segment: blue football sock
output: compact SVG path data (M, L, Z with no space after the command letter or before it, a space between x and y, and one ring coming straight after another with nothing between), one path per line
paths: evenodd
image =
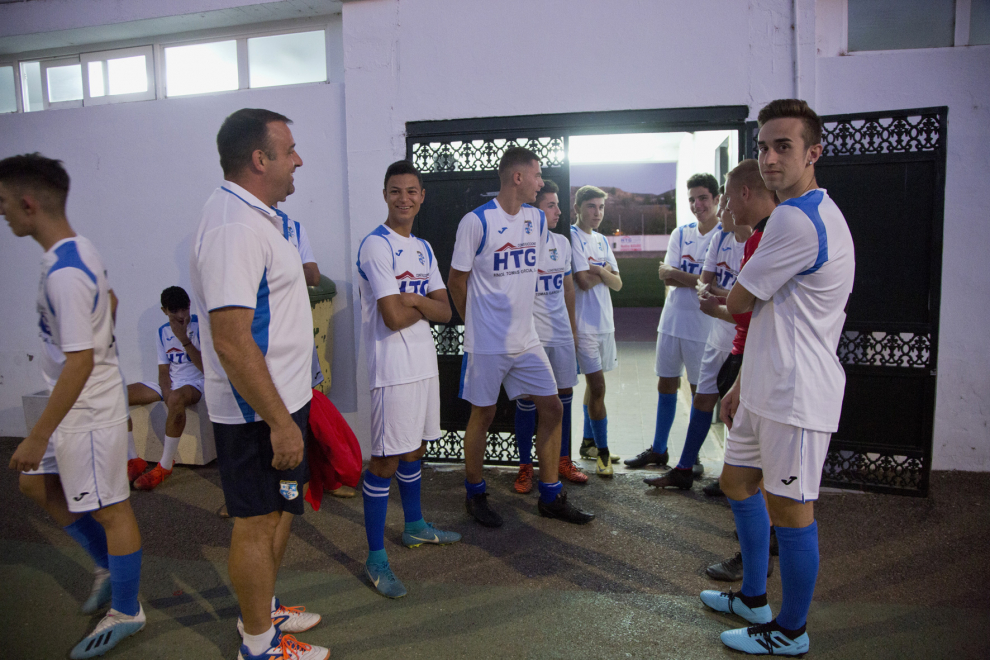
M107 543L104 529L91 515L87 513L70 525L63 528L92 558L97 566L104 569L109 569Z
M593 435L596 447L600 450L608 450L607 423L607 416L600 420L591 420Z
M571 453L572 416L572 404L573 394L568 394L559 396L563 406L561 445L560 457L570 457Z
M697 461L700 449L708 435L713 416L713 411L706 412L692 407L691 414L684 447L677 468L691 469Z
M804 528L775 527L779 546L779 556L782 591L782 606L776 618L779 625L787 629L796 630L805 625L813 594L819 567L819 549L817 527L817 521Z
M108 555L108 560L112 589L111 608L129 616L137 615L139 611L138 596L142 559L142 550L140 549L135 552L125 555Z
M405 523L405 531L411 533L418 532L427 527L421 511L421 464L419 460L409 462L400 460L396 473L401 500L403 508Z
M584 419L583 438L593 438L593 431L591 426L591 422L589 414L587 405L583 405Z
M369 551L367 560L366 561L366 565L382 565L388 561L387 554L384 549L379 549L381 550Z
M653 451L660 454L666 452L669 434L671 428L676 414L677 393L667 394L659 394L656 420L655 435L653 443Z
M770 520L762 493L758 492L752 496L740 502L729 498L729 503L733 512L743 560L744 576L740 593L749 597L765 595L769 556Z
M562 483L558 480L556 483L549 484L539 481L538 486L541 501L547 504L551 503L555 500L562 489Z
M384 531L388 502L389 491L391 479L376 476L367 469L364 474L362 493L363 495L365 526L369 549L369 552L384 551Z
M536 425L536 406L534 402L525 400L516 400L515 427L516 438L519 448L520 464L528 464L532 463L533 438Z
M478 483L470 483L465 478L465 485L468 499L476 495L483 494L486 492L486 481L484 480Z

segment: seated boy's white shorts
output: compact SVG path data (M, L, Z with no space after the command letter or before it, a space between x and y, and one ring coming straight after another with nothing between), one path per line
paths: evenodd
M599 371L606 372L614 370L618 363L614 332L593 334L578 333L576 350L579 369L580 374L591 374Z
M22 473L26 475L59 474L69 511L76 513L93 511L129 499L130 487L127 477L127 425L126 420L113 426L87 431L64 431L58 428L50 439L47 450L38 470Z
M423 441L435 441L441 436L440 421L440 399L439 375L413 382L371 389L371 455L379 457L402 455L419 449Z
M543 346L549 360L558 389L574 388L578 383L578 378L576 357L574 345L571 343L557 346Z
M558 389L549 360L541 344L518 354L485 354L465 353L463 357L459 397L479 407L495 405L499 394L500 386L504 386L509 399L513 400L526 396L556 396Z
M173 391L177 390L186 385L189 385L198 390L202 394L204 391L204 380L197 380L193 381L172 382L172 387ZM162 396L161 386L157 382L147 381L141 381L139 384L143 385L156 392L161 399Z
M731 351L722 351L707 343L705 349L703 356L696 390L697 394L718 394L717 378L720 371Z
M686 372L688 383L698 385L700 369L707 341L696 341L659 333L656 348L656 357L655 374L661 378L679 378L682 374L682 370Z
M744 405L740 404L733 419L733 425L727 436L725 454L725 463L733 466L758 468L763 470L764 486L769 493L801 502L818 500L822 472L831 436L829 432L813 431L767 419L747 410Z

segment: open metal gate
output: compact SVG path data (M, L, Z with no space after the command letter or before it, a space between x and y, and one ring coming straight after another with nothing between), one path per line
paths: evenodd
M824 469L823 486L927 496L932 457L942 256L947 107L824 116L823 155L816 165L817 181L844 212L856 248L856 276L837 353L846 371L847 381L838 432L834 433ZM756 124L749 123L745 144L747 157L756 158Z
M569 237L570 179L566 156L569 135L728 129L743 130L748 111L746 106L714 107L562 114L415 122L407 123L407 157L423 174L426 198L413 227L413 233L432 244L444 280L448 276L458 223L465 214L490 200L499 190L497 167L504 150L515 145L527 147L540 156L544 178L555 180L560 188L561 219L555 231ZM442 438L430 444L426 458L437 461L463 461L463 435L470 413L470 404L458 397L462 359L463 323L455 311L449 324L433 326L440 373ZM519 461L514 434L515 406L501 390L495 420L490 428L485 463L490 464L513 464Z

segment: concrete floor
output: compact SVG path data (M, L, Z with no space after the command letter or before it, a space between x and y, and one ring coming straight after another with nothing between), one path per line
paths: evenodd
M399 545L403 517L396 487L390 500L386 545L394 570L410 590L407 597L392 602L374 593L362 575L366 550L361 499L329 499L321 511L297 519L278 584L278 594L286 604L303 604L324 615L323 623L300 639L331 646L334 658L428 657L449 658L717 658L737 655L720 646L718 633L743 622L706 610L697 599L700 590L727 586L704 578L703 567L735 552L731 514L724 501L707 500L699 491L657 492L643 486L638 475L627 474L569 489L573 501L599 515L589 526L575 527L537 516L535 494L520 496L511 492L512 472L491 470L486 476L494 505L505 515L506 525L495 531L477 526L463 511L462 471L448 467L423 469L423 509L428 519L465 535L459 545L408 550ZM838 492L824 495L817 508L821 532L821 573L808 624L814 658L984 658L990 656L990 597L987 592L990 533L989 474L938 473L928 500ZM225 566L231 523L214 515L222 500L216 468L181 468L155 493L134 492L132 500L145 541L141 597L149 620L146 630L121 644L108 658L233 659L237 656L236 607ZM79 547L18 492L13 473L0 481L0 558L0 610L8 624L0 657L60 659L98 620L77 612L89 589L91 564ZM780 608L779 578L776 570L768 589L772 608ZM0 440L0 461L8 461L17 440Z

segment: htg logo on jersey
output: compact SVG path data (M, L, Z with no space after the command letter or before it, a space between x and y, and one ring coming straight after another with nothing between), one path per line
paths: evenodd
M700 274L701 272L702 265L689 256L685 256L682 260L680 267L680 270L690 274Z
M419 277L407 271L395 277L399 283L399 289L401 293L408 292L426 296L427 292L428 277Z
M558 273L554 274L546 272L542 270L538 270L538 277L536 291L538 295L542 293L556 292L562 290L563 280L563 273Z
M179 364L187 363L190 361L186 353L180 349L172 347L167 350L167 358L170 363Z
M530 267L536 266L536 253L535 246L518 246L508 243L494 251L494 271L507 270L511 268L519 269L524 265Z
M723 261L718 263L716 267L716 277L719 288L729 289L734 282L737 276L737 274L732 271L728 263Z
M524 222L524 230L526 234L531 234L533 230L533 224L531 220L526 219Z
M418 260L421 265L425 265L426 261L424 256L422 252L418 250L417 249Z
M558 260L558 252L557 248L550 248L549 253L550 251L550 256L551 260L555 261Z

